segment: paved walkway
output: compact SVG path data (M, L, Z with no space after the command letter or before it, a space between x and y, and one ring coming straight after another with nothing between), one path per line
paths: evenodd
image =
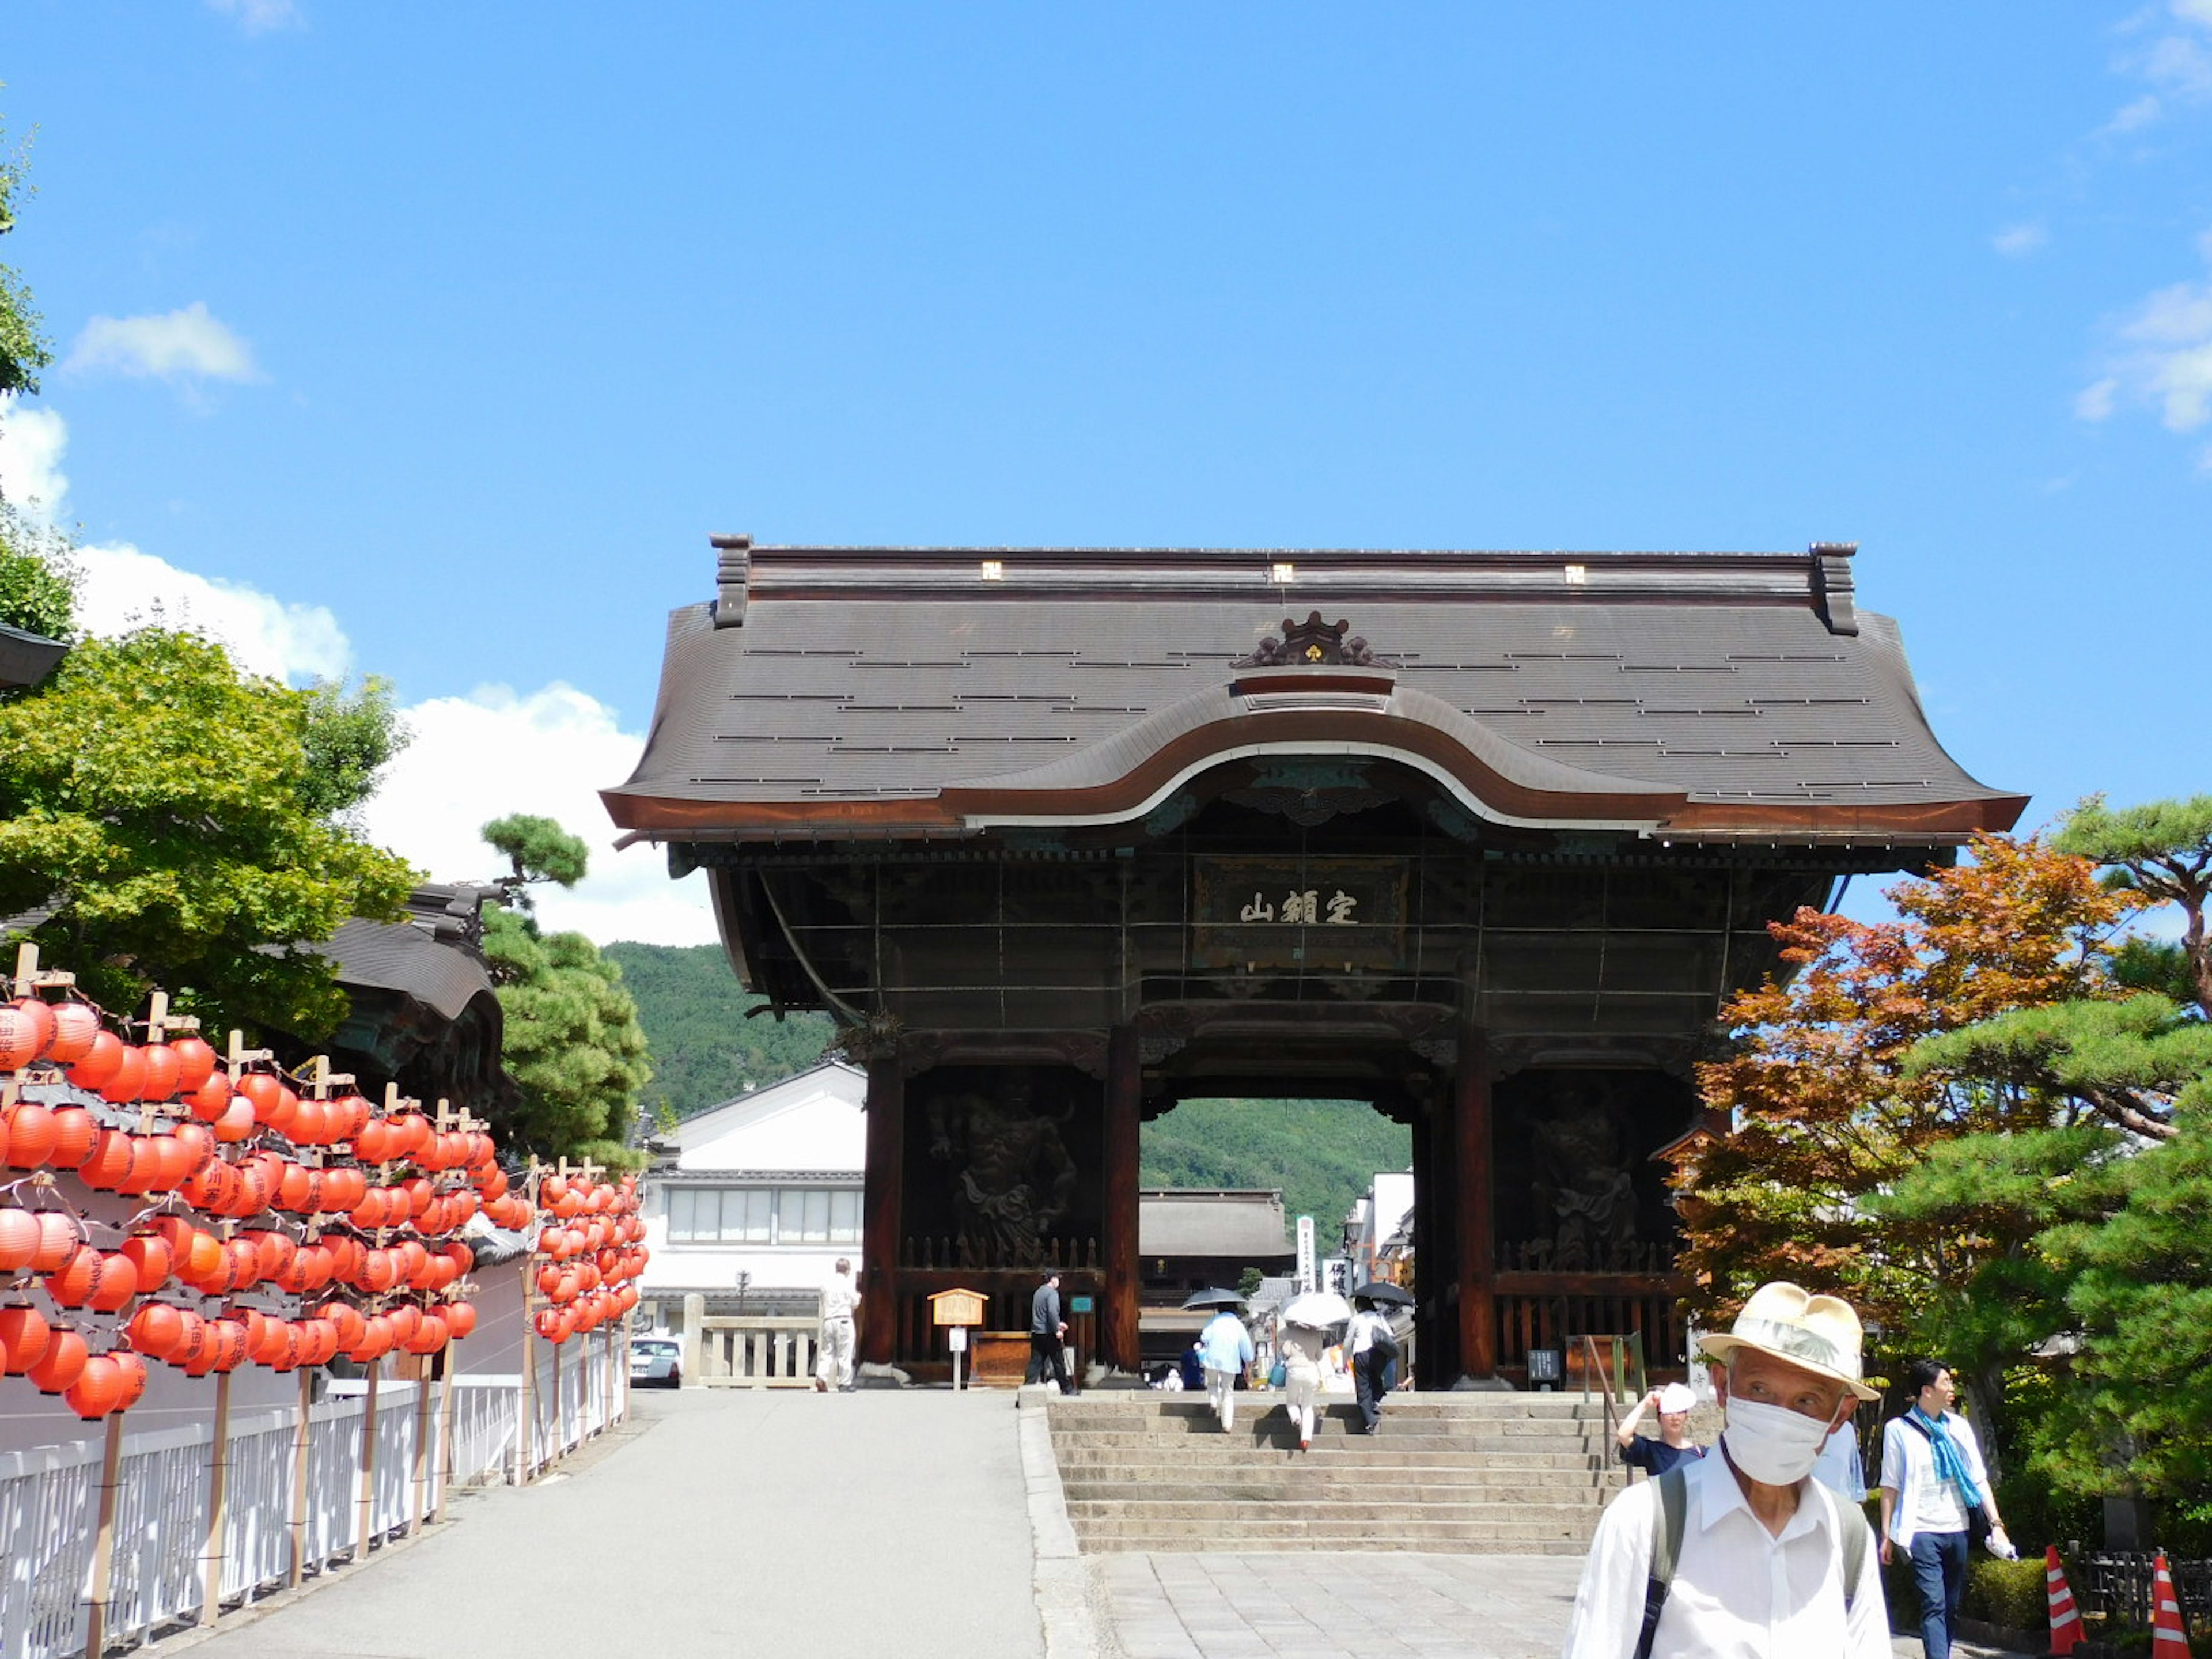
M451 1522L318 1587L276 1599L208 1636L187 1632L150 1650L203 1659L541 1659L548 1650L665 1659L729 1659L782 1652L823 1659L1548 1659L1559 1651L1580 1568L1579 1558L1306 1553L1077 1556L1038 1409L1017 1410L1006 1393L865 1391L853 1395L690 1390L635 1395L635 1418L533 1487L457 1495ZM1918 1659L1917 1640L1899 1639L1899 1659Z
M548 1653L681 1659L789 1655L811 1659L1037 1659L1044 1653L1033 1585L1033 1551L1011 1399L1005 1394L688 1391L635 1394L634 1422L586 1448L549 1482L456 1497L453 1522L247 1622L232 1622L192 1648L192 1659L544 1659Z

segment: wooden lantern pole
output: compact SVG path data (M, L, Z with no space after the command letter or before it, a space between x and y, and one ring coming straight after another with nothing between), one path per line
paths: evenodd
M379 1382L383 1362L380 1358L369 1363L366 1380L365 1407L358 1462L360 1486L354 1560L356 1566L368 1559L373 1516Z
M217 1373L216 1405L209 1473L209 1502L207 1531L204 1552L204 1586L199 1623L211 1626L220 1614L226 1513L232 1373L227 1370Z
M302 1367L300 1372L298 1412L293 1454L293 1478L289 1529L290 1547L287 1576L288 1586L297 1587L302 1581L306 1559L309 1510L309 1464L312 1439L313 1368Z
M87 1613L86 1659L100 1659L112 1593L114 1524L118 1497L124 1421L124 1413L118 1410L107 1417L99 1498L93 1577Z

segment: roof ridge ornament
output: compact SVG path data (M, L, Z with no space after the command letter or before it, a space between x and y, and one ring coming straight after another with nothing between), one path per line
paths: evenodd
M1854 604L1855 585L1851 561L1858 548L1856 543L1813 543L1808 550L1813 560L1813 583L1816 605L1831 633L1839 635L1856 635L1860 630Z
M749 534L717 535L710 537L710 544L718 551L716 592L711 612L715 628L743 627L749 586L752 539Z
M1303 623L1286 617L1280 624L1280 637L1273 635L1262 639L1249 654L1235 659L1231 665L1236 668L1340 665L1395 668L1401 665L1372 651L1364 636L1348 636L1348 619L1326 623L1320 611L1313 610Z

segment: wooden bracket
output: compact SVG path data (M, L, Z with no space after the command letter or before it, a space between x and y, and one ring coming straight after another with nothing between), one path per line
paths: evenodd
M201 1022L197 1016L168 1014L169 1003L167 992L156 989L151 995L149 1014L144 1023L149 1044L162 1042L170 1033L196 1033L201 1029Z
M76 979L73 973L39 970L39 947L27 941L19 946L16 970L14 976L13 994L22 995L44 988L65 988L74 986Z
M234 1079L247 1065L256 1062L274 1060L273 1049L250 1049L245 1047L242 1031L234 1029L229 1032L228 1048L225 1064Z
M341 1085L350 1088L356 1080L352 1074L334 1073L331 1071L327 1055L319 1054L312 1057L305 1072L313 1099L319 1101L328 1100L332 1090Z

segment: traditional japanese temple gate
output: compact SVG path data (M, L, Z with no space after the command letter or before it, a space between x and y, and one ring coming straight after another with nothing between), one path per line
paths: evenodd
M1698 1121L1690 1066L1723 997L1776 965L1767 921L1829 901L1840 878L1940 862L1974 830L2009 828L2025 801L1980 787L1943 753L1923 720L1893 623L1853 608L1850 547L1820 544L1804 554L1376 553L770 548L723 538L715 599L673 612L653 731L635 776L604 797L623 829L668 846L673 873L706 868L732 963L777 1008L829 1009L870 1073L863 1353L925 1366L944 1358L925 1298L958 1283L992 1292L994 1324L1020 1325L1041 1267L1097 1298L1097 1352L1127 1368L1138 1359L1138 1127L1185 1097L1363 1097L1414 1130L1420 1384L1522 1372L1526 1351L1583 1331L1639 1332L1661 1365L1681 1352L1672 1216L1655 1152Z

